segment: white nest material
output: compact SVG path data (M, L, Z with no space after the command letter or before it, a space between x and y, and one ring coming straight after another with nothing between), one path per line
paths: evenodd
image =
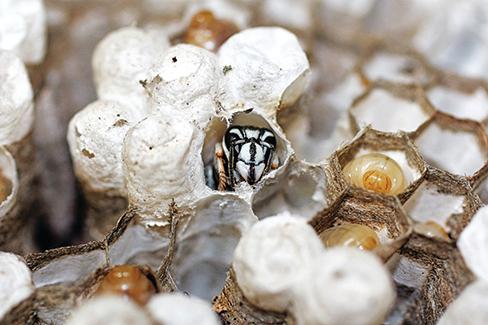
M479 210L472 219L471 221L461 234L457 242L457 245L460 250L466 264L473 273L480 279L488 283L488 205Z
M488 317L488 299L485 298L488 296L488 284L484 281L476 281L466 287L460 295L455 299L453 303L449 305L446 311L437 324L438 325L457 325L461 324L466 325L477 325L486 324Z
M4 317L8 311L33 294L34 290L34 286L32 280L31 273L29 269L26 265L23 259L12 253L0 252L0 319Z
M217 316L212 310L210 303L204 300L194 297L188 296L182 293L172 293L168 294L160 294L153 296L146 306L152 318L156 320L158 324L165 325L192 325L196 324L205 325L218 325L220 322Z
M126 102L129 100L134 104L139 106L144 104L146 98L144 88L140 83L150 78L150 71L155 67L169 47L169 42L167 38L164 34L144 30L134 27L127 27L115 31L109 34L97 45L92 59L92 63L97 93L100 99L108 99L119 100Z
M197 122L207 122L215 112L215 100L219 93L219 85L222 75L222 70L218 68L217 58L215 54L204 49L192 45L184 44L180 44L169 49L157 68L152 71L152 81L147 87L150 94L156 103L156 109L163 111L171 111L168 107L173 108L172 112L176 114L184 114L188 118Z
M233 266L238 284L246 298L258 307L268 310L281 312L286 310L290 305L293 299L294 288L302 282L306 275L306 271L313 263L313 259L323 250L323 246L313 229L302 219L284 213L276 216L267 218L255 224L241 239L235 251Z
M66 321L66 325L84 325L88 324L99 325L131 325L135 324L142 325L151 325L152 323L145 311L132 302L119 296L101 296L89 300L78 308L74 310L70 318Z
M316 260L308 275L307 280L298 291L292 311L297 320L297 324L314 325L372 325L381 323L394 303L395 293L390 275L380 259L372 253L349 247L337 247L326 251Z
M99 100L92 103L75 115L70 121L67 136L76 174L80 181L92 190L103 191L111 191L115 194L125 194L125 190L122 166L122 144L127 131L145 116L144 112L136 110L117 102L105 100Z
M46 27L46 13L42 0L2 0L0 3L0 49L12 51L26 63L33 64L37 64L41 62L44 57L46 50L46 40L47 36Z
M245 30L229 38L221 47L219 51L219 58L220 66L229 70L224 74L225 92L222 102L227 109L244 108L253 108L262 112L265 116L274 117L278 109L292 105L303 93L308 83L310 75L309 62L295 35L284 29L273 27L259 27Z
M178 205L186 205L196 200L201 192L206 188L204 180L203 167L198 163L201 159L195 161L195 157L199 157L198 150L195 145L199 138L199 134L191 123L180 117L160 114L156 113L143 120L129 131L124 142L123 155L125 173L129 198L129 202L140 208L142 215L152 216L155 212L161 214L167 210L167 206L173 198Z
M0 50L0 145L7 145L19 141L31 131L34 117L33 106L33 93L26 69L22 61L15 55L12 52Z

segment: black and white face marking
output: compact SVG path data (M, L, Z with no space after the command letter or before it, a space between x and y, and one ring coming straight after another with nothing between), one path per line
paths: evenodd
M228 172L230 180L230 184L234 184L236 175L252 185L258 182L267 171L269 170L276 145L276 138L272 131L266 128L260 128L249 126L232 126L226 132L223 143L223 147L228 163Z

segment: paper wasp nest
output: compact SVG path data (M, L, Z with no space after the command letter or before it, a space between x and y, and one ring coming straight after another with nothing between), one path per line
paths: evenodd
M32 65L44 56L45 13L30 14L22 3L44 8L39 0L0 3L0 62L0 136L0 235L7 234L24 219L15 218L27 204L33 177L32 148L33 99L43 108L39 115L55 112L66 119L66 137L74 171L83 199L76 212L87 219L76 223L82 233L61 247L25 255L26 267L15 257L20 269L16 281L0 280L7 285L22 282L24 293L5 306L0 324L16 319L26 323L73 324L93 323L190 324L376 324L432 324L457 317L462 306L482 294L486 267L482 247L486 246L480 213L470 222L483 203L488 202L487 82L443 70L457 60L459 42L444 42L443 38L461 40L472 24L461 24L455 32L434 33L448 22L438 18L466 5L457 4L444 11L436 0L429 5L415 0L410 7L378 0L346 4L339 1L165 1L122 2L99 7L98 2L88 3L49 1L47 18L53 35L46 62L36 71ZM31 86L26 73L42 73L40 88ZM464 59L458 71L470 74L484 67L473 66ZM71 69L90 60L93 74ZM469 18L483 4L477 3L462 14ZM75 70L80 80L62 81ZM444 52L429 43L435 37ZM5 239L7 250L17 242Z

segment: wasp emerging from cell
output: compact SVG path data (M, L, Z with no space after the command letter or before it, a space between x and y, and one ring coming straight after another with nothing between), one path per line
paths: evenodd
M279 167L279 160L276 154L276 138L273 132L269 129L250 126L232 126L226 132L222 143L217 143L215 147L214 168L214 174L216 178L217 187L218 191L233 190L238 183L244 181L251 185L258 183L266 173Z

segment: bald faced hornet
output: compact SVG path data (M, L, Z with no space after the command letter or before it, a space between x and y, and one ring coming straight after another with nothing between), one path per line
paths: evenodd
M215 149L215 155L214 166L215 174L218 178L217 182L219 191L223 191L227 189L234 189L235 185L241 181L245 181L251 185L255 184L271 169L276 169L279 164L278 158L275 154L276 142L276 138L273 132L266 128L259 128L251 126L232 126L227 130L222 143L217 143Z

